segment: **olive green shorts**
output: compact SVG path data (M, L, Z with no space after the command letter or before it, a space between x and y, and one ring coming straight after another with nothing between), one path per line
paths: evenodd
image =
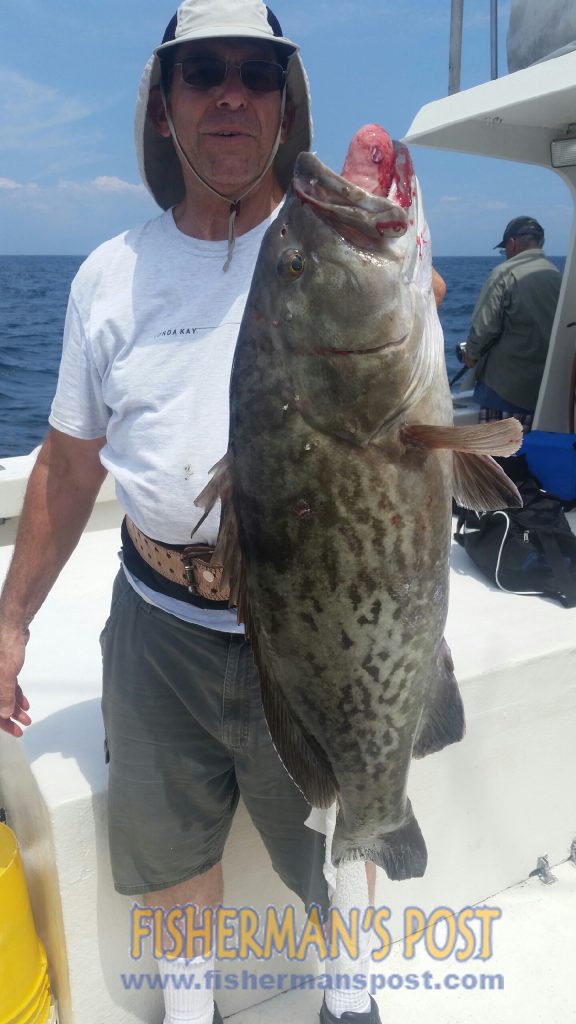
M240 795L262 838L274 867L287 886L307 904L329 905L323 870L325 837L304 825L310 807L285 770L273 746L261 704L259 683L250 645L243 636L203 628L181 620L147 603L134 591L121 569L115 581L110 615L101 637L104 676L102 704L109 764L108 812L111 859L116 890L129 895L165 889L206 871L220 861Z

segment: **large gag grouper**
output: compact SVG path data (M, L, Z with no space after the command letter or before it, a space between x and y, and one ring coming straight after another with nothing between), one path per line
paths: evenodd
M197 503L209 509L222 498L221 526L213 563L223 563L234 603L251 639L262 686L263 703L273 741L287 769L312 805L325 808L337 798L338 814L332 850L334 864L359 857L377 862L395 880L424 874L427 849L406 794L410 761L461 739L464 729L463 709L443 633L447 612L452 493L460 503L481 509L519 503L517 491L487 454L511 454L521 442L520 426L513 420L484 427L454 428L442 341L430 284L418 286L417 188L408 152L376 125L360 130L350 148L342 178L309 153L300 154L287 199L263 240L240 331L231 379L229 449Z

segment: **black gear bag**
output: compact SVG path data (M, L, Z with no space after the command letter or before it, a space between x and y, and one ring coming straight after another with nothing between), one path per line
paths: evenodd
M459 510L455 540L466 550L473 561L488 579L504 591L519 594L541 595L555 599L568 608L576 607L576 537L571 530L560 501L541 490L535 478L514 473L515 481L524 503L522 508L507 509L479 514L463 509ZM504 464L512 460L497 460Z

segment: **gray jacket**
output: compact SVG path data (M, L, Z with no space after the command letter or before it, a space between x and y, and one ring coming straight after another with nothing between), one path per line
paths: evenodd
M546 358L561 282L561 273L545 256L542 249L529 249L517 255L497 266L490 274L483 287L473 312L471 328L467 342L467 354L479 361L476 368L476 380L482 381L502 398L523 408L533 410L536 404Z

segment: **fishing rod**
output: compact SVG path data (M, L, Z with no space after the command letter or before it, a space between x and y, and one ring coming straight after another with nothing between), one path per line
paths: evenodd
M468 371L468 367L464 366L449 380L449 384L450 390L454 384L458 382Z
M467 365L463 365L459 371L449 380L449 386L452 390L453 385L459 381L470 369ZM464 363L464 356L466 349L466 342L464 341L456 344L455 351L455 355L460 363Z

